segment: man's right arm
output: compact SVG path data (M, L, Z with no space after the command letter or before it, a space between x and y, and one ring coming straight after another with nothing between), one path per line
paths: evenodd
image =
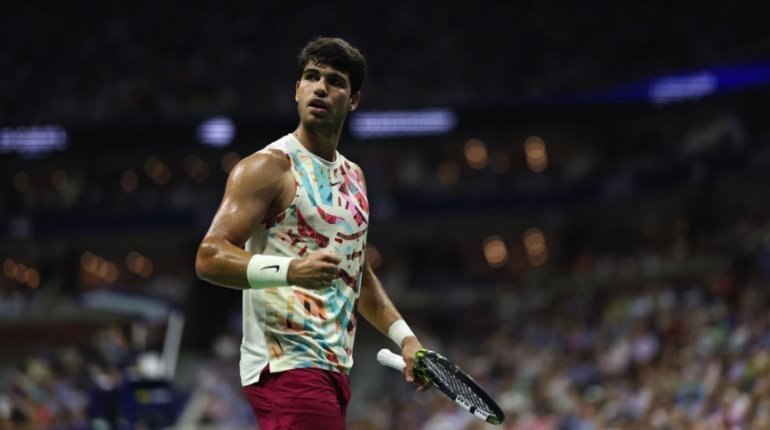
M278 155L269 153L258 153L240 161L232 170L228 178L223 198L209 229L199 247L196 258L196 270L198 277L213 284L238 289L249 289L246 273L251 254L244 250L244 245L258 226L263 222L271 207L281 196L289 166L287 161L282 160Z
M258 153L240 161L233 169L228 179L223 199L210 227L198 249L195 265L198 277L216 285L242 290L251 288L247 274L249 263L254 256L244 249L244 245L270 212L280 210L282 197L290 200L294 194L292 188L294 181L289 171L290 165L286 158L275 153ZM322 288L328 286L338 274L340 258L327 252L315 252L304 258L291 260L287 273L287 284L309 288Z

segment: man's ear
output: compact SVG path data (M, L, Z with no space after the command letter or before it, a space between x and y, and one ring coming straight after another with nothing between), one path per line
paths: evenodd
M298 91L300 83L299 79L295 84L295 101L298 102Z
M361 95L361 91L357 91L356 93L351 96L349 103L349 111L353 111L358 107L360 100Z

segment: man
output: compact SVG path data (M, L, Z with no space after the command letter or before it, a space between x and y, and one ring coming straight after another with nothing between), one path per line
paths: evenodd
M230 173L222 202L196 255L197 276L214 284L243 290L243 335L240 367L242 383L262 429L344 429L345 412L350 396L348 380L356 325L355 310L399 345L407 366L404 373L407 381L414 382L415 353L423 347L403 320L364 257L369 217L363 171L336 151L347 112L357 109L367 69L365 58L342 38L319 38L305 45L299 56L299 76L294 89L300 122L296 130L243 160Z

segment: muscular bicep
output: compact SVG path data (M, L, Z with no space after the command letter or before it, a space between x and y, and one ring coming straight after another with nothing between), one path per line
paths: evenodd
M280 162L269 155L258 154L258 155L245 159L236 166L229 176L222 201L215 215L206 237L223 239L242 248L254 230L263 222L273 206L279 201L284 191L285 181L287 172Z
M196 272L199 277L213 284L239 289L244 289L249 287L246 271L251 254L243 248L245 243L266 217L279 199L286 191L287 182L290 178L288 163L284 158L271 153L258 153L239 162L229 176L222 201L209 230L200 245L196 257Z

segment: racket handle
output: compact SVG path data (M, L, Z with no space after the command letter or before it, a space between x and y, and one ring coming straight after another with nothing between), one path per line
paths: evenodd
M378 352L377 357L378 362L383 365L387 366L400 371L403 371L406 366L402 356L396 354L387 349L383 348Z

